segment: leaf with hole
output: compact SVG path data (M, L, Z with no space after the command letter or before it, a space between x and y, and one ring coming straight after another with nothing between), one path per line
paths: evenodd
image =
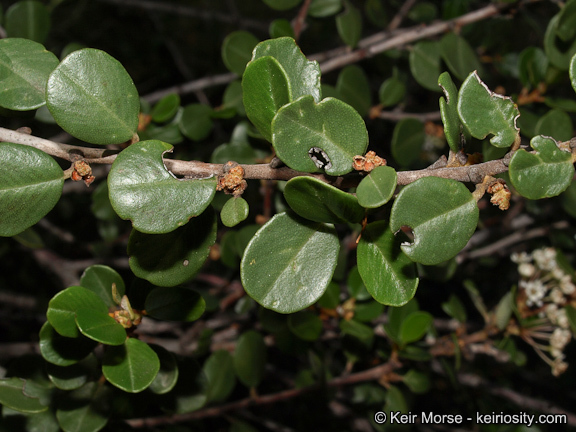
M365 177L360 182L356 191L358 202L362 207L369 208L377 208L387 203L392 197L396 188L397 182L397 173L392 167L386 166L379 166L374 169Z
M202 296L197 292L187 288L179 287L160 287L152 290L146 298L145 305L145 309L148 316L161 320L170 321L184 321L189 322L197 320L204 312L206 304Z

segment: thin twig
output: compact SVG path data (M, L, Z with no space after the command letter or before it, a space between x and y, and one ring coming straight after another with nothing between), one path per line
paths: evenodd
M378 118L392 121L397 122L403 119L408 118L414 118L419 120L423 122L436 121L441 120L441 115L440 111L431 112L425 113L411 113L400 111L379 111Z
M305 0L298 13L296 17L292 20L292 25L295 37L296 42L298 40L302 32L305 28L305 21L311 1L312 0Z
M416 2L416 0L406 0L402 5L400 9L388 25L387 30L390 31L396 30L401 24L403 20L408 13L412 7Z

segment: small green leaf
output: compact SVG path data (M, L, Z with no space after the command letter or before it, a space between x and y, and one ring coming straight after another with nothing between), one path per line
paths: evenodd
M402 344L408 344L416 341L422 338L426 333L432 324L433 320L433 316L430 313L422 311L418 311L412 313L405 318L400 327L399 338Z
M346 2L346 6L344 11L336 17L336 24L339 36L350 48L355 48L361 36L362 28L362 19L360 11L350 3Z
M81 308L76 311L76 323L81 333L85 336L91 339L106 345L122 345L127 337L125 328L120 324L106 312L89 308Z
M246 386L252 388L258 386L262 379L265 373L265 369L267 357L266 347L263 336L252 329L243 333L238 340L234 353L234 369L239 380Z
M27 39L12 38L0 39L0 106L12 110L23 111L36 109L46 104L46 85L49 75L58 65L58 59L54 54L46 50L44 46L40 44Z
M465 80L468 75L469 74L475 71L481 71L481 65L474 51L465 39L452 32L445 35L440 42L440 49L441 55L452 73L460 80Z
M426 265L435 265L454 257L467 243L474 232L478 223L479 213L476 201L464 184L453 180L436 177L424 177L404 187L397 196L391 211L390 227L394 233L404 226L408 226L413 230L414 240L412 244L402 244L402 250L414 261ZM437 247L441 244L442 248Z
M50 12L47 6L38 1L19 1L15 3L6 11L4 27L9 38L22 38L31 40L40 43L44 42L50 30L51 23Z
M380 104L384 107L393 106L399 103L404 99L406 91L406 87L403 81L396 76L392 76L383 82L379 89L379 98Z
M553 136L556 141L569 141L573 135L573 124L571 118L565 111L558 109L552 109L541 117L536 124L534 131L535 135Z
M515 306L515 300L511 291L505 294L498 303L495 310L494 317L495 323L499 330L503 331L508 325Z
M66 395L60 402L57 409L56 414L60 427L66 432L97 432L104 428L108 421L109 409L110 411L109 403L111 396L109 388L99 385L95 382L90 382Z
M362 207L369 208L377 208L383 205L389 201L393 195L396 188L397 180L397 174L395 170L388 166L379 166L370 172L366 177L362 179L357 188L356 193L358 202Z
M102 299L95 293L81 286L72 286L56 294L50 301L48 305L47 318L50 323L57 332L64 337L75 338L80 335L75 319L76 311L82 308L92 309L98 312L108 314L108 308Z
M208 137L212 130L213 126L213 122L211 118L212 110L209 106L201 104L190 104L184 108L178 123L180 130L184 136L194 141L201 141Z
M373 329L369 326L358 321L355 316L355 319L347 320L341 320L339 324L340 329L344 335L346 335L358 340L364 345L369 348L371 348L374 340L374 333Z
M359 242L357 252L358 270L364 282L369 293L373 296L375 300L383 304L395 306L401 306L408 302L414 296L419 282L415 264L400 250L399 243L385 221L379 221L369 224L363 232Z
M302 311L288 315L288 326L291 332L299 338L308 341L313 341L318 339L321 335L323 326L322 321L317 314L310 311Z
M145 343L137 339L129 338L123 345L107 347L103 360L102 371L106 379L112 384L120 389L130 393L137 393L142 391L148 387L154 380L160 368L160 362L156 353Z
M37 413L45 411L49 408L41 403L39 399L35 397L30 397L25 394L26 385L26 381L20 378L14 377L10 378L0 379L0 405L24 413Z
M61 62L51 74L48 80L46 90L48 108L56 121L63 129L78 139L95 144L117 144L130 140L137 131L140 104L138 93L130 76L118 61L106 53L96 49L86 48L72 53Z
M65 390L74 390L79 388L86 384L91 377L96 376L102 372L99 369L100 366L95 356L92 353L82 360L69 366L58 366L51 363L46 365L46 371L50 380L58 389ZM87 338L83 338L96 346L97 343Z
M324 99L321 103L316 104L311 96L305 96L281 108L272 123L272 142L278 157L292 169L307 172L316 172L323 168L327 174L335 176L346 174L352 170L353 156L365 153L368 142L368 136L364 122L358 113L349 105L339 100L331 98Z
M175 356L170 352L164 348L158 345L150 345L150 346L158 356L160 363L160 368L158 373L153 381L149 386L149 390L156 394L165 394L171 391L175 386L178 380L179 375L179 371Z
M233 197L228 200L224 205L221 211L221 219L223 224L228 227L233 227L243 221L248 217L249 211L249 206L246 200L241 197Z
M168 121L172 119L177 113L180 106L180 96L176 93L172 93L167 95L155 104L150 114L152 118L152 121L159 123L163 123Z
M546 78L546 74L549 64L548 59L542 49L538 47L528 47L521 52L518 58L519 77L524 87L529 88L531 87L536 88L540 82L544 82Z
M221 402L227 399L234 388L236 383L234 368L234 362L232 356L228 351L223 350L219 350L212 353L203 365L203 371L208 381L208 394L207 398L208 402Z
M368 79L363 69L356 65L348 65L339 73L336 85L336 90L341 100L350 105L362 116L366 116L369 112L371 105L371 97L372 93Z
M264 3L271 8L277 10L287 10L292 8L298 5L303 0L263 0Z
M331 282L328 286L325 292L319 300L318 299L317 305L322 308L329 309L335 309L340 303L340 285L335 282Z
M428 392L431 386L430 378L424 373L417 371L411 368L403 377L403 382L413 393L420 394Z
M154 140L134 143L121 152L114 162L108 177L108 183L111 204L119 216L124 219L131 219L135 229L144 233L158 234L170 232L187 223L189 219L202 213L212 200L215 193L217 178L185 180L180 180L167 170L161 156L172 149L172 145Z
M301 176L292 179L285 184L284 193L284 197L292 209L300 216L315 222L334 223L360 223L364 216L364 209L359 205L356 197L343 191L320 180L310 177Z
M569 74L571 82L572 87L576 92L576 55L574 55L571 59L569 69ZM0 41L0 45L1 43L3 41Z
M80 285L96 293L105 303L109 307L117 306L117 305L112 296L112 284L115 284L118 293L121 298L125 292L125 285L123 279L116 270L104 265L92 265L85 270L82 275L80 281Z
M457 320L462 323L465 323L467 317L466 310L463 304L455 294L451 294L447 302L442 303L442 307L443 311L451 317Z
M145 307L147 315L160 320L171 321L196 321L204 312L206 304L202 296L197 292L186 288L178 287L163 287L153 289L146 298Z
M333 226L317 223L312 223L285 213L276 215L255 234L245 250L241 264L241 279L246 292L261 305L280 313L290 313L301 310L317 301L323 294L331 279L337 263L339 248L339 241Z
M426 136L423 123L419 120L414 118L406 118L399 121L395 126L392 138L392 155L397 163L404 167L408 167L419 160L425 140Z
M445 95L439 99L440 110L443 123L445 136L451 150L455 153L459 151L461 146L462 126L458 113L457 103L458 99L458 91L448 72L443 72L438 79L438 83Z
M557 144L551 137L536 136L531 141L531 145L536 152L531 154L523 149L516 151L510 161L509 168L510 179L515 189L523 196L529 199L540 199L555 196L567 189L574 175L574 167L571 160L571 154L558 148Z
M396 342L399 343L400 328L407 316L414 312L419 310L419 306L417 300L413 299L404 305L400 307L392 307L388 308L388 323L383 325L386 332L386 334Z
M438 85L438 77L441 72L440 66L441 64L440 43L433 41L421 41L414 45L409 55L409 60L411 73L415 80L422 86L428 90L435 91L441 91Z
M55 365L62 366L69 366L74 364L85 358L97 345L95 341L81 336L76 338L65 337L56 332L50 322L46 322L42 327L39 333L39 344L42 357L47 361Z
M339 12L342 6L342 0L312 0L309 7L308 12L309 16L317 18L321 18L333 15Z
M13 236L22 232L42 219L57 203L61 195L64 181L62 170L53 158L41 151L32 147L18 144L6 143L0 143L0 158L3 162L0 167L0 236Z
M500 148L510 147L518 138L519 130L515 124L519 114L518 108L511 98L494 93L482 82L477 73L473 72L467 77L460 90L458 100L458 110L461 120L474 138L483 139L490 134L494 135L490 140L491 144Z
M295 38L294 31L289 20L283 19L275 19L270 23L269 30L269 34L271 38L288 37Z
M568 0L563 6L558 15L558 24L556 30L556 35L564 41L569 42L573 40L576 35L576 1Z
M235 73L240 76L243 74L247 63L251 60L253 48L260 42L253 34L247 31L234 31L226 36L223 42L221 51L222 59L227 69Z
M576 53L576 39L566 42L558 39L557 36L558 25L559 25L560 14L556 14L549 22L544 37L543 43L546 56L552 65L563 71L569 69L571 60Z

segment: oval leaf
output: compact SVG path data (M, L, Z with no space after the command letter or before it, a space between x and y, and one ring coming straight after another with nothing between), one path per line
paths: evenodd
M346 3L346 7L344 11L336 17L336 24L339 36L350 48L355 48L361 36L362 28L362 19L360 11L350 3Z
M576 53L576 40L568 41L568 43L558 38L557 33L559 22L560 14L557 14L549 21L543 41L544 49L546 56L551 64L562 70L567 70L570 66L571 59Z
M104 428L107 422L110 409L109 404L112 395L109 387L103 386L95 382L90 382L85 385L67 394L59 401L56 416L59 424L63 431L68 432L97 432Z
M208 381L208 394L207 396L208 402L221 402L227 399L236 384L233 359L230 353L224 350L219 350L212 353L203 366L203 371Z
M163 163L162 154L171 150L172 146L160 141L152 140L133 144L119 154L113 164L108 177L109 192L111 204L119 216L124 219L131 219L134 227L138 230L145 233L166 233L172 231L188 222L190 218L201 214L213 199L217 182L216 178L186 180L180 180L167 170Z
M398 77L394 76L389 78L383 82L379 89L379 100L383 107L393 106L401 102L404 98L406 91L406 87L404 83Z
M50 363L60 366L69 366L78 362L87 356L97 345L93 340L84 337L70 338L62 336L56 332L50 322L46 322L42 327L39 333L39 341L40 351L44 359Z
M171 93L164 97L156 104L154 106L150 114L152 118L152 121L159 123L163 123L168 121L174 117L178 111L180 107L180 96L176 93Z
M102 311L88 308L81 308L76 311L76 323L81 333L85 336L91 339L106 345L122 345L126 339L126 329L107 313Z
M521 149L514 153L509 165L510 179L515 189L523 196L529 199L540 199L555 196L567 189L570 184L575 171L571 158L571 153L561 150L553 138L537 136L531 140L531 146L537 152L531 153Z
M38 1L18 1L7 10L5 20L5 29L9 38L23 38L38 42L43 44L49 32L51 22L50 15L50 11L47 6Z
M397 174L395 170L388 166L379 166L370 172L366 177L362 179L357 188L356 193L358 202L362 207L369 208L377 208L383 205L389 201L393 195L397 184Z
M392 154L397 163L404 167L408 167L419 160L426 137L424 125L420 120L413 118L405 118L398 122L395 127L392 138Z
M194 141L201 141L208 137L213 127L213 122L211 118L212 110L209 106L201 104L189 104L183 110L178 125L183 135Z
M565 111L558 109L552 109L541 117L535 125L534 131L535 135L553 136L556 141L569 141L573 135L573 125L570 116Z
M371 89L366 75L363 69L356 65L348 65L339 73L336 88L337 93L340 99L354 108L362 116L366 116L370 110L371 104Z
M284 197L292 209L300 216L315 222L336 223L360 223L364 216L364 209L359 205L356 197L343 191L320 180L311 177L299 176L288 181L284 189Z
M0 158L3 162L0 167L0 236L13 236L22 232L42 219L56 204L61 196L64 180L62 170L53 158L41 151L29 146L10 143L0 143Z
M461 148L462 125L458 113L457 100L458 102L458 91L448 72L443 72L438 79L438 83L445 95L439 99L440 110L446 139L452 152L457 153Z
M85 270L80 279L80 285L96 293L105 303L109 307L113 307L117 305L112 296L112 284L115 284L119 296L122 297L125 293L125 285L123 279L116 270L104 265L92 265Z
M260 334L253 330L250 330L243 333L238 340L234 354L234 369L239 380L247 387L256 387L261 381L264 375L267 358L266 347L264 339Z
M385 221L379 221L369 224L365 229L359 242L357 251L358 269L369 293L379 302L387 305L400 306L408 302L415 294L419 281L417 275L416 266L400 249L399 243Z
M249 213L249 206L246 200L241 197L235 197L228 200L224 205L221 211L221 219L223 224L228 227L232 227L235 226L246 219Z
M440 46L439 42L427 41L421 41L414 45L409 55L409 60L411 73L414 78L420 85L429 90L437 92L440 91L438 84L438 77L441 72L440 66L441 62Z
M235 73L240 76L243 74L247 63L251 60L253 48L260 42L253 34L247 31L234 31L226 36L223 42L221 52L222 59L228 70Z
M445 35L440 42L440 49L441 55L451 71L458 79L463 81L467 76L470 73L474 71L481 71L481 65L474 51L465 39L452 32Z
M307 96L285 106L279 110L272 123L272 142L278 157L292 169L307 172L316 172L322 169L329 175L337 176L345 174L352 170L353 156L365 153L368 142L368 136L364 122L358 113L349 105L339 100L332 98L327 98L317 105L311 96Z
M264 3L271 8L275 9L276 10L285 10L290 9L298 5L302 0L263 0Z
M390 220L390 228L395 232L406 226L413 230L414 240L412 244L402 245L402 250L414 261L426 265L436 265L453 257L465 246L475 230L478 222L479 212L476 201L465 185L457 181L435 177L424 177L404 187L398 195L392 208Z
M26 380L14 377L10 378L0 379L0 404L8 408L25 413L37 413L45 411L49 408L41 404L38 398L30 397L25 394Z
M164 287L153 289L146 298L145 305L146 314L159 320L182 321L195 321L203 314L206 304L202 296L195 291L186 288L178 287Z
M178 365L175 356L164 348L158 345L150 345L150 346L158 356L160 363L160 368L158 373L153 381L149 386L149 390L156 394L164 394L170 392L175 386L178 380L179 372Z
M322 321L317 314L309 311L302 311L297 313L291 314L288 317L288 327L292 333L301 339L308 341L313 341L319 338L323 329Z
M75 51L63 60L50 75L46 89L48 108L56 121L61 127L76 138L95 144L116 144L130 140L137 131L140 104L137 90L125 69L118 61L106 53L96 49L87 48Z
M424 336L430 327L433 321L433 317L430 313L422 311L418 311L412 313L405 318L400 327L399 338L402 344L406 344L417 341Z
M261 305L280 313L291 313L305 308L318 300L326 290L336 266L339 249L339 242L333 226L317 223L312 223L285 213L276 215L256 233L246 248L241 264L241 279L246 292Z

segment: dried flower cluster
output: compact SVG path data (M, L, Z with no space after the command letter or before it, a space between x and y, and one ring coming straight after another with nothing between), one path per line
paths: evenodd
M521 277L517 299L518 310L522 318L526 318L528 323L521 335L551 367L553 375L557 376L561 374L567 369L568 365L565 361L564 348L573 339L566 307L576 303L576 286L573 280L573 275L566 273L557 263L557 251L553 248L535 249L531 254L525 253L515 253L510 257L518 266L518 271ZM535 338L543 342L536 342Z
M358 171L371 172L375 168L379 166L386 166L387 160L380 157L373 151L368 151L365 156L358 155L353 157L353 169Z

